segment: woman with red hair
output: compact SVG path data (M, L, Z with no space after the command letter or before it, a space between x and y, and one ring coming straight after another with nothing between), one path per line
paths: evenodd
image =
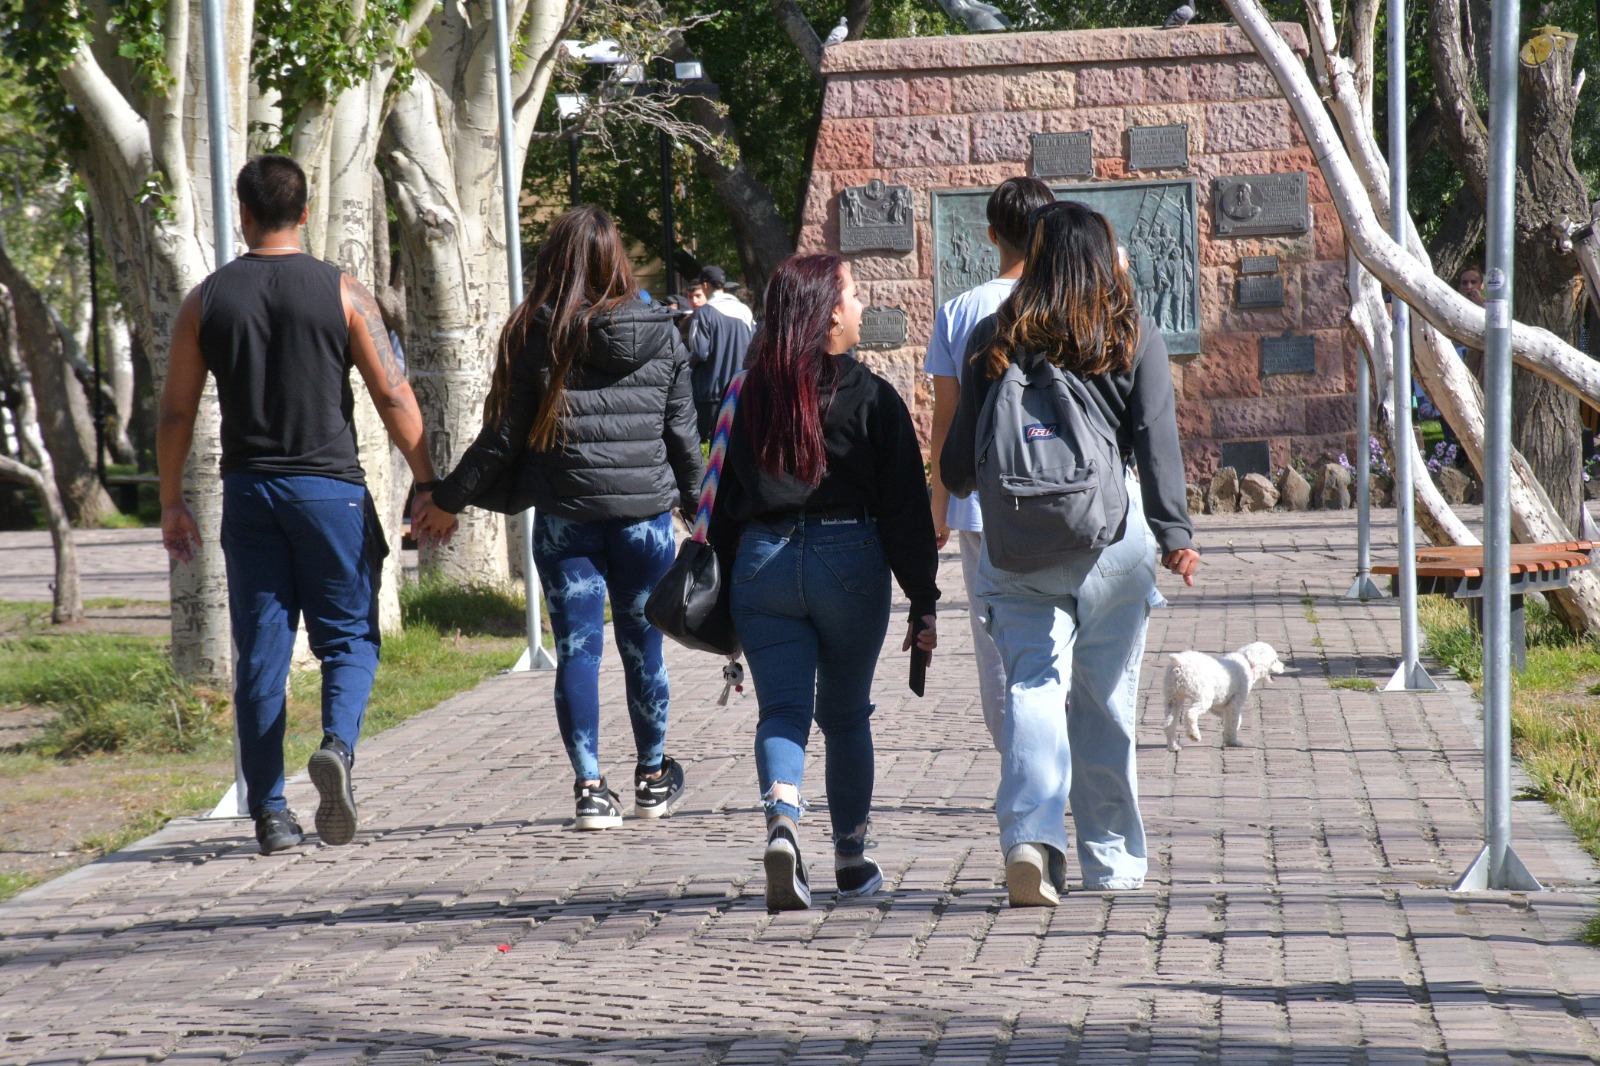
M881 870L864 852L874 779L870 689L889 621L891 572L910 602L910 623L902 648L934 649L937 557L920 447L906 406L894 389L848 354L859 340L862 309L848 264L829 254L785 259L767 283L762 323L753 340L746 379L738 399L709 539L732 561L731 608L760 702L755 754L767 822L766 900L770 910L804 909L810 905L810 887L798 844L804 754L813 719L826 739L826 779L839 896L873 894L882 884Z

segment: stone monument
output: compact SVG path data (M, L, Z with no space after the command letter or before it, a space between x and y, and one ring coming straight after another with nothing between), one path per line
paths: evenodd
M852 263L863 301L874 309L872 344L860 356L901 390L925 430L932 400L921 362L938 303L995 275L999 257L986 238L985 202L994 185L1012 176L1033 173L1063 197L1080 200L1107 214L1128 254L1141 305L1167 340L1190 481L1205 484L1226 458L1246 470L1271 475L1297 457L1312 462L1353 448L1355 345L1343 327L1348 310L1343 232L1313 158L1275 82L1240 31L1228 25L1192 25L1178 30L1130 29L846 42L826 50L823 116L803 211L800 250L838 250ZM1298 25L1277 28L1303 56L1307 43Z

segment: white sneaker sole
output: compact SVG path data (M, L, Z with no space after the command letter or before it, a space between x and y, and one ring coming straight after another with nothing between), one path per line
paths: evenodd
M574 827L580 831L593 831L619 827L622 823L622 818L620 814L579 816L575 818Z
M1047 877L1041 855L1030 849L1025 853L1010 860L1007 866L1007 886L1010 905L1014 907L1054 907L1060 903L1059 893Z
M863 897L873 895L882 887L883 881L881 870L879 870L863 885L854 889L838 889L837 897L843 899Z
M763 857L766 880L766 903L769 911L799 910L809 909L811 902L810 888L798 877L799 857L795 850L784 840L770 842Z
M650 819L657 819L665 817L675 809L683 797L683 789L662 803L647 805L639 802L636 796L635 817Z

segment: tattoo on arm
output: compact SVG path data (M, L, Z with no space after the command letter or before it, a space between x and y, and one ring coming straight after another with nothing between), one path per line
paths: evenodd
M393 389L406 380L406 376L389 342L389 332L374 298L360 282L347 274L341 278L344 291L363 320L383 371L387 386Z

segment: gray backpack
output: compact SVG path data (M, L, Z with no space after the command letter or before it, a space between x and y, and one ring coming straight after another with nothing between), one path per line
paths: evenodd
M1063 371L1041 355L1029 354L1022 363L1014 359L987 396L979 418L976 442L977 480L985 546L992 564L1006 571L1031 572L1061 563L1066 556L1103 549L1120 536L1129 506L1124 468L1115 431L1107 422L1081 378Z

